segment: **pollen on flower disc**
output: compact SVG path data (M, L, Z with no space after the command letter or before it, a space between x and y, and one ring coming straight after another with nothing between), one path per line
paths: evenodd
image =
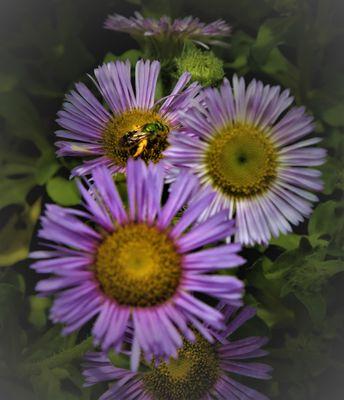
M197 339L195 343L184 341L183 347L179 350L177 359L171 359L168 363L164 362L155 367L144 375L143 382L147 391L152 394L154 399L159 400L199 400L212 389L217 381L219 374L219 360L215 347L198 334L196 334Z
M214 185L220 189L224 194L236 198L244 198L251 197L263 193L270 188L277 175L278 162L277 151L269 138L264 132L253 126L238 124L224 128L214 136L209 145L205 158L207 172Z
M118 228L115 232L107 236L98 248L95 266L95 273L101 288L107 296L116 300L118 304L137 307L149 307L163 303L174 295L179 285L182 273L181 258L174 244L165 232L159 230L155 227L151 227L145 224L136 224L132 223Z

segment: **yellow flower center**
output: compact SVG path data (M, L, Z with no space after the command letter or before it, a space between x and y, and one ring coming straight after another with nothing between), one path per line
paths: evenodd
M98 249L95 267L95 273L102 289L106 295L116 300L119 304L137 307L149 307L163 303L174 295L179 285L182 273L181 258L176 249L174 244L167 234L154 227L150 227L144 224L129 224L119 228L104 239Z
M156 112L151 110L133 109L113 117L108 123L103 135L103 144L106 155L115 161L116 165L125 166L128 158L133 157L135 158L140 157L147 162L149 161L158 162L162 157L162 153L168 146L168 136L170 128L167 122Z
M224 128L215 135L209 145L205 159L207 171L208 175L215 186L226 195L235 198L246 198L261 194L270 188L277 175L278 157L276 148L265 133L257 128L246 124L238 124Z
M219 361L215 347L199 335L197 335L197 339L195 343L184 341L184 346L179 350L177 359L171 359L169 363L162 363L156 367L152 366L152 370L144 374L143 378L143 382L146 389L152 396L155 400L200 400L214 387L219 375Z

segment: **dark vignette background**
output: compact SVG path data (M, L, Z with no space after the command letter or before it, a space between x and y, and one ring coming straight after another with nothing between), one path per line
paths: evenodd
M106 31L102 27L105 15L115 12L129 16L135 10L143 10L148 15L168 14L174 17L192 14L208 22L221 17L234 26L230 49L216 49L216 54L224 60L227 77L235 73L291 88L298 104L304 104L317 119L317 133L324 138L323 144L328 150L328 162L323 168L325 189L311 219L296 229L294 234L274 240L268 249L258 247L243 252L249 262L238 273L246 281L247 289L246 301L258 307L258 317L241 333L254 335L265 334L271 337L269 362L275 367L273 380L264 384L250 382L274 399L306 400L317 399L339 400L344 398L344 319L343 204L344 174L342 161L344 146L344 50L344 2L339 0L143 0L0 0L0 251L0 400L56 400L97 399L103 388L83 389L79 367L80 357L87 348L84 331L65 339L59 335L60 327L53 327L47 319L50 300L34 298L34 286L38 278L28 267L28 249L37 246L34 237L42 205L49 200L64 205L76 205L79 199L73 183L67 180L74 161L56 159L53 146L56 114L61 105L64 93L106 58L112 59L138 46L128 35Z

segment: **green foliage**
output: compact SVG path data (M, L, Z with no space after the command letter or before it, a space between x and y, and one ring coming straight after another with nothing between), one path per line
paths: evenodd
M284 43L291 32L295 33L295 28L297 27L298 17L282 17L280 18L276 18L270 19L264 22L260 27L255 42L252 47L252 56L258 64L264 65L268 59L269 54L278 46Z
M129 369L130 367L130 361L128 357L122 354L115 353L114 350L110 350L108 353L108 357L112 364L118 368L122 368Z
M105 63L113 61L120 60L124 61L129 60L133 66L141 57L142 59L143 54L142 52L136 49L132 49L126 51L119 56L117 56L110 52L106 54L104 60L103 60Z
M78 191L76 186L75 181L67 180L61 177L55 177L50 179L47 185L47 192L52 200L58 204L63 206L67 206L76 205L80 203L80 195Z
M10 266L17 262L25 259L28 255L28 251L34 227L40 214L41 206L41 201L38 199L31 207L27 206L21 213L13 214L9 219L0 232L0 248L1 252L0 257L0 267ZM12 240L14 236L16 240Z
M45 328L45 327L47 323L47 312L49 308L51 305L51 299L47 298L43 298L34 296L30 296L29 299L30 307L30 311L28 315L28 321L38 329Z

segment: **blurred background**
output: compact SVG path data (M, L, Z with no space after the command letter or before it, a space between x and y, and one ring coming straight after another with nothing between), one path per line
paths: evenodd
M115 12L129 17L136 9L148 16L169 15L173 17L194 15L207 23L221 17L233 26L233 35L226 40L230 47L212 49L223 60L226 75L230 77L235 73L291 89L298 105L304 104L317 121L317 134L323 137L322 146L328 148L328 161L322 168L325 188L310 220L295 229L293 234L274 240L268 248L259 247L243 251L248 263L238 272L247 285L246 302L258 308L258 316L242 330L242 334L270 336L268 363L274 366L273 380L265 383L249 383L274 399L287 400L344 399L344 314L343 207L344 173L343 168L344 146L344 2L340 0L155 0L0 0L0 290L0 398L6 400L96 400L104 388L84 389L80 372L80 357L89 347L85 332L65 338L60 337L60 326L52 326L47 317L51 300L34 297L34 287L39 277L29 269L28 251L36 246L35 234L42 206L51 201L68 206L77 205L80 200L73 182L68 179L75 160L56 159L54 145L55 119L65 93L72 88L75 81L87 81L86 75L105 60L137 56L138 45L129 35L105 30L102 25L107 15Z

